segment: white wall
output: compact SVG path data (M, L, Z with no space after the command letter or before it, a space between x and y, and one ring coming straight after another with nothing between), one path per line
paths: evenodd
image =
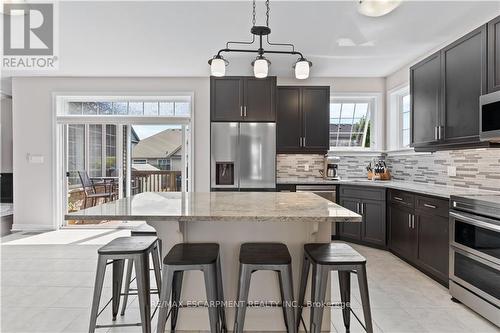
M196 191L209 191L209 183L209 78L171 78L111 77L107 78L75 77L16 77L12 81L13 111L13 127L14 149L13 161L14 175L14 209L15 213L13 230L53 229L55 219L52 213L53 201L52 192L56 189L52 178L53 162L52 140L53 118L53 93L65 92L80 93L86 92L90 94L98 92L136 93L145 92L194 92L194 131L195 135L194 172ZM44 155L44 164L28 164L26 157L28 153Z
M0 149L1 153L0 172L5 173L11 173L13 168L12 165L13 148L12 127L12 99L8 96L1 94L1 102L0 109L1 113L0 120L0 139L1 145Z

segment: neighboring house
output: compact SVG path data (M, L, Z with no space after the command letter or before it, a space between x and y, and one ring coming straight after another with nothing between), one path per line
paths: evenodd
M182 136L182 129L168 129L147 138L140 140L137 144L132 146L132 162L134 170L139 165L149 165L161 170L181 171L181 158Z

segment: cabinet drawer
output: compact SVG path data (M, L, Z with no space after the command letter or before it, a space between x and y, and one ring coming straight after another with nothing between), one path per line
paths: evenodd
M428 197L417 195L415 198L415 206L416 210L420 212L427 213L444 217L448 216L449 205L449 201L436 198Z
M404 191L396 190L390 190L389 193L389 199L391 203L399 204L403 206L413 208L414 206L415 196L412 194Z
M364 199L380 201L385 201L385 188L371 188L367 186L357 186L341 185L339 192L341 197L347 197L359 199Z

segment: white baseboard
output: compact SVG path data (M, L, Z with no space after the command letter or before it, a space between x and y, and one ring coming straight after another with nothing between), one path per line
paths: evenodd
M34 224L19 224L14 223L12 226L12 231L15 232L13 231L20 232L18 231L29 232L48 231L52 231L57 230L54 226Z

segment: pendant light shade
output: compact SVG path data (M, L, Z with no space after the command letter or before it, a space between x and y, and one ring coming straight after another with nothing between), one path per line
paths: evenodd
M221 77L225 76L225 73L227 62L223 57L218 55L218 56L213 57L215 58L209 60L209 62L211 69L211 75L217 77Z
M309 76L311 63L304 58L300 58L295 64L295 75L296 79L307 79Z
M264 57L262 56L258 56L256 60L252 63L254 72L254 76L257 78L266 78L268 75L268 71L270 62Z
M401 0L360 0L358 6L358 12L366 16L373 17L379 17L387 14L391 12L395 9L401 4Z

